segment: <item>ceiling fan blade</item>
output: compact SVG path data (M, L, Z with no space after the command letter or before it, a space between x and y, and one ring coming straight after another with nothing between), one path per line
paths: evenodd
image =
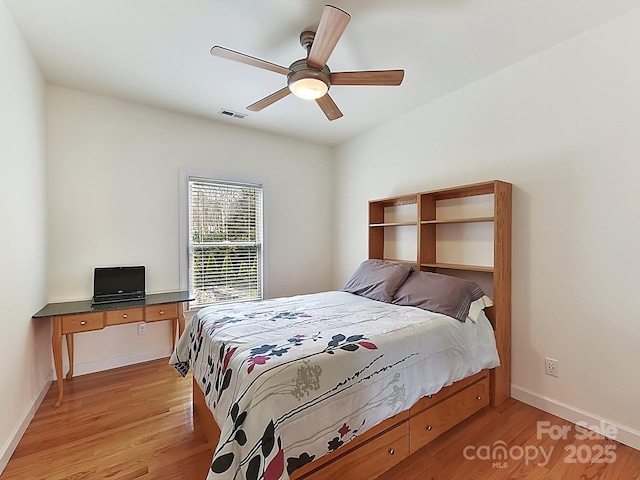
M396 86L402 83L404 75L404 70L385 70L383 71L366 71L344 72L339 72L331 73L331 85L368 85L391 86Z
M290 89L287 87L282 88L284 89L279 90L247 107L247 110L254 111L259 111L265 108L279 100L285 97L291 93Z
M324 68L330 55L338 42L351 18L349 14L338 8L330 5L325 5L307 61L308 66L319 69Z
M291 73L290 69L244 54L218 46L213 46L210 51L211 55L216 56L238 62L264 69L285 75Z
M325 94L325 95L315 100L325 114L327 118L331 121L339 118L343 116L342 112L339 109L329 94Z

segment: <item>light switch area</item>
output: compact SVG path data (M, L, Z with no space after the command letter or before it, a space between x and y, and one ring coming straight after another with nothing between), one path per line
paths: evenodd
M146 335L146 323L143 322L138 324L138 334L139 336L144 335Z

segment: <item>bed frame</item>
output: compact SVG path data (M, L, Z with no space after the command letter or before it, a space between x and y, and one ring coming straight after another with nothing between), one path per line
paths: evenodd
M487 406L497 406L510 397L511 371L511 184L495 180L488 182L378 200L370 202L369 258L384 258L384 229L397 226L411 226L412 222L384 223L384 208L417 202L418 255L416 264L418 269L447 273L454 269L457 276L464 276L467 271L476 282L478 272L491 277L494 306L485 310L494 328L501 366L490 370L484 370L444 388L437 393L423 398L409 409L386 420L340 448L296 470L291 476L292 480L325 480L329 478L357 478L361 480L374 479L461 422ZM446 223L480 222L494 222L494 264L492 268L437 263L435 257L436 225ZM437 201L493 194L493 217L447 220L436 220L435 210ZM220 430L206 404L204 395L194 380L193 385L193 401L194 411L213 451L220 437Z

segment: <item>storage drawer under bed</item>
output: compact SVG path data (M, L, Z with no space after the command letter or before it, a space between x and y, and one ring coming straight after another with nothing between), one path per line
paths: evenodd
M489 377L482 379L466 387L454 395L417 414L410 419L410 443L411 453L413 453L453 427L489 404Z

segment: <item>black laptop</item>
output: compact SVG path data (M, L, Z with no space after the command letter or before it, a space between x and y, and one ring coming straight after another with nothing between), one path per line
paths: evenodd
M100 304L145 299L145 266L123 266L121 267L96 267L94 270L94 293L92 304Z

